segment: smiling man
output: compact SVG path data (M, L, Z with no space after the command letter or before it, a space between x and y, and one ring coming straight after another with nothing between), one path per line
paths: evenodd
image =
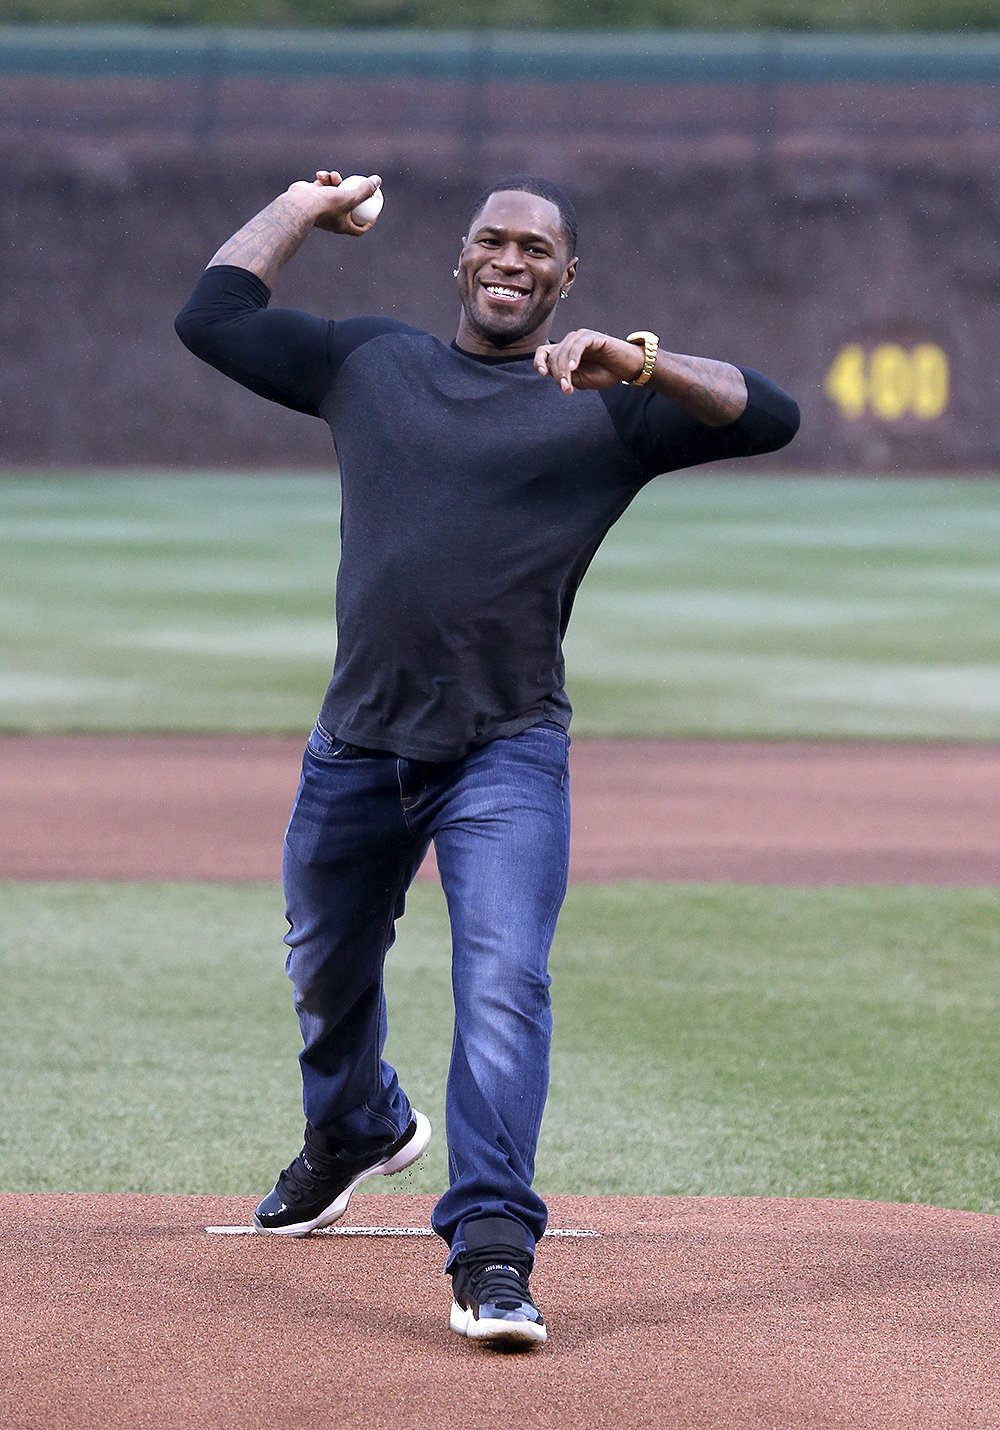
M427 1118L412 1108L382 1050L387 1030L382 971L407 888L432 841L451 919L455 1027L446 1103L450 1185L433 1210L432 1227L447 1242L454 1331L489 1342L532 1346L548 1334L528 1284L547 1209L532 1187L535 1151L547 1090L551 1023L547 959L566 884L569 852L568 705L561 645L578 586L603 537L642 487L659 472L778 449L794 436L799 414L793 401L752 369L664 352L649 330L623 338L583 328L549 341L557 304L571 293L577 270L575 212L561 191L545 180L519 174L495 184L474 206L455 272L461 303L457 337L450 345L393 319L355 316L329 320L267 306L278 274L313 227L360 239L372 227L354 223L349 207L374 192L380 180L341 193L339 174L321 171L313 182L297 182L220 249L176 322L190 350L260 395L328 422L336 447L342 483L342 550L337 587L338 645L333 676L305 754L284 852L290 976L303 1038L304 1147L256 1210L258 1231L300 1237L343 1216L352 1191L365 1177L399 1171L419 1157L431 1137Z

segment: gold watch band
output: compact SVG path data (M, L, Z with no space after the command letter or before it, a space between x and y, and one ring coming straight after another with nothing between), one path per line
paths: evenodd
M625 381L623 385L633 385L640 386L646 384L649 380L653 370L657 356L659 340L657 335L649 331L639 330L628 335L626 341L630 343L641 343L644 347L644 362L640 374L633 380Z

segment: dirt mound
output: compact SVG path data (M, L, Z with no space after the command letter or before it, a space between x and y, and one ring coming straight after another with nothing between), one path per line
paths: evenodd
M317 1236L304 1241L206 1234L206 1225L248 1222L254 1202L244 1198L8 1195L0 1198L6 1352L0 1378L0 1418L6 1430L205 1430L498 1426L745 1430L849 1427L853 1430L969 1430L998 1424L1000 1219L956 1211L844 1201L552 1197L552 1227L595 1229L598 1238L543 1240L532 1284L550 1327L549 1345L524 1355L503 1355L468 1343L448 1330L449 1283L441 1276L444 1248L434 1237ZM433 1197L356 1196L346 1222L426 1227Z

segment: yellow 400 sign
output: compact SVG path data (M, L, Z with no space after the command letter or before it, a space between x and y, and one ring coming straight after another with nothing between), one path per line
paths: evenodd
M837 404L846 419L857 420L869 409L878 418L893 422L909 416L932 421L945 411L949 395L949 368L946 354L940 347L929 343L921 344L908 351L897 344L885 343L868 352L859 344L848 344L840 349L825 379L824 393Z

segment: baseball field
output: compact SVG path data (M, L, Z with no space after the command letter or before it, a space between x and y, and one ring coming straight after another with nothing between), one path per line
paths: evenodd
M653 483L609 536L580 592L566 651L574 718L575 868L552 959L556 1042L536 1178L558 1229L597 1233L544 1244L536 1275L553 1340L531 1359L485 1355L449 1336L439 1248L419 1233L446 1175L442 1101L451 1034L447 917L433 873L413 887L388 967L389 1056L438 1133L426 1156L389 1195L355 1196L348 1223L408 1229L415 1235L318 1237L301 1244L205 1233L209 1224L241 1224L300 1142L295 1029L283 968L280 841L298 754L327 680L333 655L338 485L317 476L30 474L0 482L0 729L0 940L5 1108L0 1165L11 1363L0 1372L4 1426L430 1425L454 1423L604 1426L991 1426L1000 1424L996 1287L1000 1261L999 1057L1000 481L693 478Z

